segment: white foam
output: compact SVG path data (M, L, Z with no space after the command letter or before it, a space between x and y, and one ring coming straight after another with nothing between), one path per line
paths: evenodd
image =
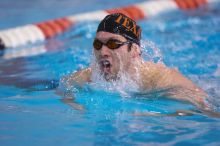
M163 61L163 57L160 50L156 45L154 42L147 40L142 40L141 43L142 57L143 57L145 61L150 61L156 63L160 62L161 64Z
M95 58L96 57L93 57L91 62L92 70L92 82L90 85L95 89L99 89L103 90L107 92L118 92L124 97L130 97L130 93L139 91L139 87L137 83L137 81L133 80L131 76L127 73L123 71L122 70L122 63L123 62L119 61L120 67L120 69L118 73L118 80L112 81L106 81L104 77L99 68L99 66ZM138 78L139 74L137 72L136 76L136 80L138 80ZM131 75L134 76L134 75L135 74Z

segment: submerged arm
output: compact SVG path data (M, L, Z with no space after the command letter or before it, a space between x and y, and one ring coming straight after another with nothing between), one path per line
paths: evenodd
M65 91L65 93L60 93L60 91L55 92L63 97L59 100L62 102L77 110L81 110L80 111L84 110L84 107L81 105L75 102L75 98L73 93L69 93Z
M83 110L84 109L82 105L79 104L74 101L74 89L77 88L81 88L85 83L90 81L91 69L89 68L82 70L67 76L63 77L60 82L60 84L56 92L58 94L62 96L63 98L60 100L64 103L74 108L75 109L79 110Z

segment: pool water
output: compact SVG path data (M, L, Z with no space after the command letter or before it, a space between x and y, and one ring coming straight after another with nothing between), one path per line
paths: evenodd
M107 91L88 86L75 92L76 102L82 105L86 109L83 111L78 111L61 102L62 97L56 94L55 91L61 77L74 71L79 70L88 66L92 57L92 43L98 22L86 22L77 24L66 33L37 46L35 45L28 47L43 47L48 48L49 52L34 56L6 59L0 58L0 145L4 146L43 145L52 145L56 146L63 145L67 146L71 145L190 145L207 145L216 146L220 145L220 119L204 115L198 114L187 116L166 116L178 110L186 109L197 110L196 107L188 103L160 98L134 94L128 97L118 92ZM142 41L142 45L151 42L154 49L158 47L157 53L152 53L153 59L159 57L167 66L177 68L185 75L206 91L211 97L209 101L216 112L220 112L220 62L219 58L220 54L220 19L219 15L220 13L219 4L197 10L187 12L179 11L174 13L172 12L138 22L141 26L143 30ZM140 0L133 1L129 0L121 1L117 3L113 3L109 0L104 1L99 0L93 1L84 1L85 5L82 8L80 1L39 1L31 2L24 0L17 2L11 1L1 1L0 6L4 6L0 11L1 29L22 25L27 23L31 23L82 12L116 7L139 2ZM144 112L161 113L165 115L163 116L135 116L134 113Z

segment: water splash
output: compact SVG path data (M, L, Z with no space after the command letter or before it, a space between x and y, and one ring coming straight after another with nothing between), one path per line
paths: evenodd
M132 60L134 61L131 62L134 67L134 72L133 74L129 74L125 69L123 65L123 61L118 53L115 54L119 60L119 66L118 79L114 81L106 81L106 80L99 67L99 65L93 52L92 54L91 63L90 65L92 69L92 80L91 87L95 89L99 89L103 90L107 92L119 92L122 96L123 97L130 97L133 95L130 93L139 92L140 92L140 76L139 72L140 66L140 62ZM152 41L146 40L141 42L141 44L142 56L145 61L150 61L156 63L162 62L162 56L159 48Z
M94 54L91 60L92 74L91 80L92 78L92 83L90 83L90 85L93 89L97 90L97 89L106 91L107 92L119 92L122 96L123 97L131 97L131 92L135 92L139 91L139 86L136 81L132 79L131 75L126 72L124 72L122 66L122 62L119 57L119 59L120 69L118 73L118 77L120 77L116 80L106 81L106 80L99 67L98 61L96 59ZM136 79L138 79L139 74L134 74L136 75Z
M145 61L150 61L156 63L163 62L163 57L160 50L156 45L155 43L149 40L142 40L141 43L142 57L143 57Z

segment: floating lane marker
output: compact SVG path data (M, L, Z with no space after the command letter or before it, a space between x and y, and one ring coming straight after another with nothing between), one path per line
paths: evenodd
M43 33L45 36L45 38L49 38L54 37L54 36L63 32L67 29L72 25L72 22L65 18L61 18L63 19L58 19L44 22L36 24L37 27L40 28L40 29Z
M145 15L145 17L149 17L157 15L163 12L169 12L167 11L177 10L178 8L177 3L176 5L175 1L169 1L162 0L158 1L149 1L148 3L144 2L136 5Z
M42 41L45 40L45 37L43 33L37 26L33 25L24 25L26 26L18 27L11 29L5 30L0 32L0 40L2 40L4 47L8 48L12 48L17 47L21 45L25 45L29 43L34 43L38 41Z
M74 15L72 16L68 16L67 19L73 23L77 22L86 21L97 21L95 20L99 21L103 19L107 14L108 16L108 13L104 11L97 11L88 13Z
M138 20L144 19L146 16L142 10L137 6L133 5L130 6L119 8L106 10L106 11L108 14L117 13L122 13L133 19L137 21Z
M207 2L207 0L174 0L180 9L186 10L193 9L200 7L202 5L206 4Z
M4 55L3 54L2 58L7 59L11 59L21 57L26 57L30 56L39 55L47 52L47 50L44 45L39 46L30 48L14 49L9 49L5 50Z
M183 10L190 10L198 8L204 5L213 3L220 2L220 0L151 0L153 1L148 1L140 3L119 8L104 10L97 11L86 13L69 16L62 18L39 23L26 25L24 26L0 31L0 50L4 50L6 48L14 48L31 43L35 43L39 41L43 41L50 38L62 33L68 29L76 23L84 21L99 21L103 19L106 15L118 12L125 14L137 21L145 18L149 18L166 12L180 9Z

